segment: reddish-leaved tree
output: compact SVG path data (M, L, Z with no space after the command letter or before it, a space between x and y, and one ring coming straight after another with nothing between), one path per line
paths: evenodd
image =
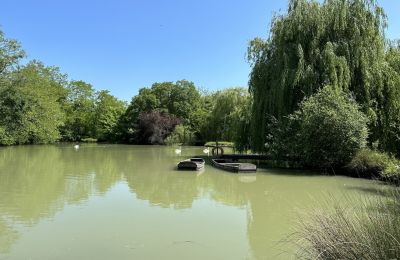
M158 111L152 111L150 112L144 112L139 115L137 126L137 139L140 144L164 144L164 141L171 133L174 130L175 126L181 123L180 119L174 116L167 113L162 113Z

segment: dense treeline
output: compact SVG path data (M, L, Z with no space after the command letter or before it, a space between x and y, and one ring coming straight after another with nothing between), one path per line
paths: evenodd
M159 144L170 143L197 144L217 140L233 141L238 151L251 151L294 158L303 166L322 167L334 167L347 164L359 150L368 146L400 156L400 45L385 39L386 18L382 9L372 0L329 0L322 2L303 0L290 0L287 13L275 17L271 24L270 37L265 40L257 38L250 42L248 55L252 68L249 81L249 91L239 88L232 88L209 93L200 90L192 82L185 80L157 83L142 89L128 104L119 100L106 91L95 91L91 85L82 81L71 80L56 67L48 67L37 61L32 61L22 66L20 60L26 56L18 42L6 38L0 33L0 145L59 142L90 139L109 142L141 144Z
M385 39L386 17L382 9L372 0L328 0L323 2L302 0L290 0L287 13L275 17L271 24L269 39L264 40L257 38L251 41L248 53L252 68L249 85L254 98L251 117L252 125L251 143L253 150L260 152L270 152L266 147L267 143L276 138L272 129L286 124L290 115L299 109L299 105L303 99L311 96L324 87L329 85L347 95L358 103L360 111L367 116L369 133L368 140L369 145L400 156L400 50L399 45L389 42ZM271 121L276 123L271 128ZM319 135L325 135L322 131Z
M193 83L185 80L174 82L155 83L149 88L143 88L139 90L139 94L133 98L126 111L120 121L120 140L127 143L154 144L174 143L185 144L203 144L209 140L235 140L239 135L240 128L238 124L244 120L241 119L244 111L249 110L250 104L250 97L246 89L238 88L231 88L213 93L200 93Z
M56 67L48 67L39 61L33 60L22 66L21 61L25 57L25 53L17 41L7 39L0 30L0 145L53 143L59 141L86 141L86 140L140 144L160 144L169 143L202 144L206 141L220 139L233 140L244 137L238 131L247 131L249 124L247 114L250 110L250 97L246 89L233 88L211 93L201 93L192 82L184 80L173 82L154 83L150 88L142 88L129 104L117 99L105 90L97 91L88 83L78 80L71 80Z
M113 96L107 91L100 91L96 92L92 86L82 81L71 81L56 67L48 67L39 61L33 60L24 65L21 64L21 59L25 58L25 53L17 41L10 39L8 40L0 30L0 145L52 143L58 141L79 141L85 138L91 138L101 140L113 140L115 130L120 118L126 108L126 104Z
M29 144L52 143L58 141L77 141L87 138L95 138L101 140L109 140L120 117L125 109L125 103L118 100L106 91L95 92L92 86L82 81L68 81L66 76L60 73L58 68L44 66L41 62L31 61L26 65L18 67L7 72L3 72L1 76L0 97L0 144L6 145L19 144Z

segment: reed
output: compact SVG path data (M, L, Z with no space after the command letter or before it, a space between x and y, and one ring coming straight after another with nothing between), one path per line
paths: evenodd
M299 249L297 256L301 259L363 259L367 260L388 259L400 259L400 191L397 189L391 189L383 192L379 196L367 199L363 198L358 204L347 200L348 203L333 201L333 211L321 210L316 210L300 218L295 235ZM359 206L352 207L348 207L350 204Z

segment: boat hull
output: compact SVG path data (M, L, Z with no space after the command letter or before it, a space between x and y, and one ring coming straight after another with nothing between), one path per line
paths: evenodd
M179 170L202 170L200 169L204 168L205 162L203 159L199 158L193 158L189 159L179 162L177 167L178 167Z
M257 166L253 164L249 163L244 163L232 162L227 160L221 159L212 159L212 164L217 168L228 171L237 173L241 172L245 173L246 172L256 172L257 168Z

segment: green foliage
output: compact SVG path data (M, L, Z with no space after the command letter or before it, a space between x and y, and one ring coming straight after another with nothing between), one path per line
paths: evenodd
M356 260L361 259L371 260L382 259L399 259L400 255L400 194L398 189L394 190L376 190L377 194L382 196L371 199L361 199L357 201L348 199L339 201L334 201L329 203L329 207L334 209L333 211L321 210L316 210L302 217L297 227L296 240L296 244L300 248L297 257L301 259L352 259Z
M9 87L2 89L0 93L0 140L1 144L5 145L9 145L26 142L28 134L24 128L25 122L24 118L25 110L27 110L26 105L25 97L16 89Z
M64 127L60 129L64 140L67 141L78 141L82 139L82 138L93 137L95 136L94 124L95 120L95 92L92 86L82 81L70 81L66 88L68 92L66 100L64 104L64 110L66 114L66 121Z
M153 110L156 110L160 112L167 112L190 123L191 115L199 106L200 95L193 83L185 80L182 80L175 83L171 82L155 83L149 88L143 88L139 90L139 94L133 98L131 103L128 108L132 118L137 118L141 112L149 112Z
M198 119L200 104L200 95L193 83L185 80L182 80L175 83L171 82L155 83L149 88L143 88L139 90L139 94L133 98L120 122L120 128L123 134L122 139L128 142L135 139L134 135L136 126L141 113L155 111L162 113L167 113L181 119L185 125L190 126L191 130L197 129L199 123Z
M206 140L226 140L235 141L239 150L247 150L249 146L249 137L248 132L250 128L251 98L246 90L238 88L228 89L214 93L199 92L193 83L185 80L173 82L154 83L150 88L142 88L128 106L105 91L96 92L92 86L84 81L74 80L70 81L55 67L45 67L42 63L34 61L17 69L19 60L24 56L24 52L15 40L6 39L0 30L0 114L0 144L44 143L58 141L75 141L94 140L114 142L164 143L160 138L167 138L176 125L180 123L167 141L198 145Z
M46 67L40 62L34 60L23 66L19 65L19 60L24 57L24 52L16 40L6 39L0 30L0 145L24 144L29 143L50 143L59 140L67 141L90 140L87 138L94 138L103 141L115 141L117 137L117 123L124 112L126 105L105 91L95 92L92 86L82 81L68 81L67 76L61 73L57 67Z
M356 154L350 163L346 167L350 172L355 174L361 177L381 177L385 178L400 177L400 161L388 155L388 154L368 149L362 149Z
M144 112L158 111L162 113L167 113L180 119L189 132L195 132L198 130L202 121L201 119L206 113L201 106L200 95L192 82L182 80L175 83L171 82L158 83L154 83L151 88L144 88L140 90L138 95L133 98L120 122L120 127L123 136L122 139L129 142L136 139L135 134L136 133L135 129L137 126L139 115Z
M400 49L392 47L388 50L383 33L386 27L386 17L383 11L374 0L331 0L322 2L301 0L290 0L287 13L275 17L271 23L270 36L266 41L258 38L251 41L248 50L248 56L252 69L249 84L254 99L252 111L252 149L263 153L264 146L271 131L268 127L270 118L274 117L279 121L296 110L303 99L317 92L322 86L333 85L348 93L352 93L364 113L368 116L371 133L369 139L370 143L379 141L380 148L392 152L399 153L400 131L399 117L400 84L398 60Z
M375 127L382 130L378 133L381 135L374 139L379 141L380 148L387 150L389 152L400 156L400 84L400 47L399 42L390 44L386 53L387 70L385 75L387 84L391 86L390 89L386 90L381 97L383 105L382 113L386 115L381 119Z
M145 88L140 90L138 95L133 98L121 120L120 125L124 136L122 139L126 142L131 142L137 139L137 128L139 115L144 112L158 111L162 113L167 113L176 117L182 121L182 126L178 126L166 142L171 143L184 143L197 144L209 140L223 139L228 140L235 140L245 149L249 148L248 132L250 127L251 97L245 89L237 88L233 88L227 89L213 93L205 93L201 95L191 82L183 81L177 81L175 84L170 82L158 83L153 84L150 89ZM190 138L184 136L183 132L190 133Z
M64 103L63 104L63 108L66 114L66 119L65 126L61 128L63 140L68 141L78 141L89 138L97 139L100 141L108 141L113 142L117 141L118 131L118 123L122 115L126 109L126 104L113 96L107 91L100 91L96 93L92 85L82 81L70 81L66 88L68 94Z
M236 107L236 108L232 115L233 127L235 130L233 138L235 150L241 153L246 152L251 149L251 137L250 133L251 129L251 108L252 106L250 96L243 103Z
M165 143L169 145L173 145L177 144L182 145L191 145L195 144L196 140L195 138L195 134L189 127L181 124L176 126L173 132L166 138Z
M331 86L327 86L301 103L298 110L288 117L288 121L281 133L276 137L277 141L273 146L280 155L287 155L293 158L299 159L302 165L318 168L333 167L340 167L345 165L351 160L358 150L365 146L368 134L367 125L367 119L364 114L360 111L357 103L341 90Z
M232 141L236 139L237 135L238 126L245 122L246 118L243 118L246 110L250 104L250 96L246 90L242 88L229 88L217 92L208 97L211 100L206 100L209 112L204 119L201 128L201 134L205 140L227 140Z
M110 95L108 91L100 91L97 95L95 103L95 109L94 113L95 121L94 123L95 135L100 141L117 141L117 130L119 120L125 111L126 109L126 104L115 97Z
M0 143L7 145L14 144L37 143L50 143L58 140L60 136L58 129L64 123L64 115L58 103L63 94L62 82L57 80L63 78L55 68L47 67L38 62L34 61L29 63L24 67L10 75L11 80L11 84L0 90Z
M1 30L0 33L0 77L11 70L18 62L18 61L24 57L25 57L25 52L22 50L20 45L16 40L10 39L5 38L4 34Z

